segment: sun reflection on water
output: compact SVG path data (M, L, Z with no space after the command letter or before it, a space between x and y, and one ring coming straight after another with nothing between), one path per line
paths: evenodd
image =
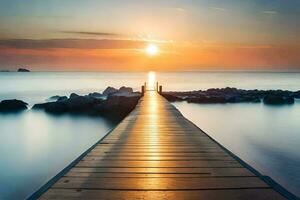
M152 71L148 72L148 79L147 90L155 90L156 75L156 73Z

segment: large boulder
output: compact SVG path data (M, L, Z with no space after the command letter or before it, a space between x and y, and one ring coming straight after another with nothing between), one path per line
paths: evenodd
M60 101L46 103L40 104L35 104L32 109L42 109L50 113L62 113L66 112L73 113L89 113L94 105L102 102L104 100L100 100L93 97L87 96L81 96L74 94L76 95L70 95L73 97L68 99Z
M112 95L114 96L108 96L108 97L102 104L98 104L95 106L94 107L94 112L95 112L102 115L115 118L119 118L120 119L124 117L131 111L134 109L140 98L140 96L129 97L125 96L116 96Z
M66 101L65 103L69 112L88 112L91 110L92 106L98 103L100 103L103 101L98 99L97 99L93 97L85 96L79 96L77 97L71 98Z
M119 91L115 88L108 86L110 87L108 87L103 91L103 95L107 96L115 93Z
M89 93L88 96L90 97L102 99L104 96L103 94L96 92L92 92L94 93Z
M61 101L66 100L69 98L66 96L62 96L56 95L54 96L53 96L47 99L47 101Z
M274 105L290 104L293 104L294 102L294 98L292 97L274 96L276 95L268 95L264 97L263 101L265 104Z
M74 98L79 97L79 95L75 93L71 93L69 98L72 99L70 98Z
M13 99L11 100L4 100L0 102L0 112L15 112L22 111L27 109L27 105L28 105L27 103L20 100Z
M131 87L127 87L123 86L119 88L118 92L123 93L133 93L133 89Z
M66 112L68 111L67 107L65 103L61 101L56 101L58 102L51 102L39 104L35 104L32 108L33 109L43 110L49 113L57 114L61 114Z

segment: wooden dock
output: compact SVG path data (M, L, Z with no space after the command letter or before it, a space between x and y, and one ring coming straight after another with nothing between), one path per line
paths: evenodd
M230 153L189 121L172 105L154 91L147 91L133 112L128 116L109 134L90 151L52 183L40 197L40 199L139 199L192 199L196 200L203 199L256 199L286 199L260 177L254 174Z

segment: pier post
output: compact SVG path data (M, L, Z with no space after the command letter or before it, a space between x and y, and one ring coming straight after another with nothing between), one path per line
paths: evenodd
M145 86L143 84L141 87L141 92L143 96L145 92Z
M160 85L159 88L159 94L162 94L162 85Z

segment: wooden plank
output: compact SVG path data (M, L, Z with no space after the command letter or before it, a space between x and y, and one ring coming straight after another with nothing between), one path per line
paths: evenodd
M91 173L133 173L138 174L136 173L148 174L159 174L157 173L164 174L195 174L200 173L211 174L211 176L253 176L255 175L248 170L244 168L191 168L185 167L179 168L99 168L75 167L70 170L70 172L76 172L80 173L84 172Z
M224 199L237 200L254 200L278 200L282 199L282 196L278 194L278 193L271 189L254 189L224 190L211 190L189 191L123 191L113 190L115 191L104 190L66 189L50 189L41 199L47 200L62 199L68 200L69 199L88 199L92 200L95 199L116 200L114 199L123 200L135 199L164 200L182 199L191 200L199 200L203 199L216 200Z
M96 161L88 161L82 160L75 166L82 167L126 167L130 166L139 167L178 167L182 166L197 167L243 167L236 161L197 161L146 161Z
M85 189L101 189L130 190L189 190L212 189L228 189L232 188L236 189L247 188L270 188L267 184L256 177L230 177L208 178L142 178L97 178L89 177L85 178L81 177L62 177L58 182L53 185L53 188Z

